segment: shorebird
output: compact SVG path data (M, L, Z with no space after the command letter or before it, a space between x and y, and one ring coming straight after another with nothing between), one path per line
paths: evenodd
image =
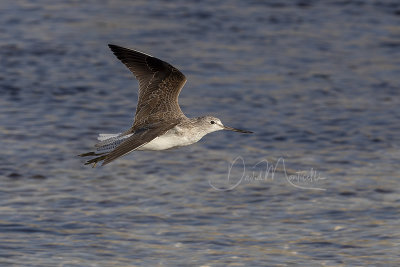
M197 142L204 136L209 133L221 130L227 130L244 133L252 133L251 131L241 130L223 125L220 119L212 116L205 116L193 118L189 118L184 115L178 103L178 97L181 90L186 82L186 78L179 70L168 63L144 53L115 45L109 44L109 47L117 58L125 64L134 75L139 82L139 97L133 124L131 128L124 132L116 134L99 134L98 138L99 142L95 145L96 153L94 151L78 155L82 157L91 156L95 157L86 162L85 165L92 164L94 168L98 162L103 161L102 166L107 164L133 151L140 150L163 150L190 145Z

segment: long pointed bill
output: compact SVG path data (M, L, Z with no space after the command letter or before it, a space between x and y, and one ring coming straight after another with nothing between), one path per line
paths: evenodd
M253 132L245 130L238 129L226 126L223 126L224 130L235 131L235 132L248 133L253 133Z

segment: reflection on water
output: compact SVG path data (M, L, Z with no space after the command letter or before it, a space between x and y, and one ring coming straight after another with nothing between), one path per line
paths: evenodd
M326 1L232 1L225 3L185 1L162 2L132 1L65 2L20 0L0 2L0 135L0 191L0 209L1 265L69 266L186 265L223 266L259 266L283 264L352 265L398 264L399 194L399 104L400 64L399 5L396 1L360 2ZM188 117L209 114L219 116L226 125L255 131L249 136L226 132L209 135L198 144L178 150L134 153L103 168L86 168L76 155L90 149L99 132L119 132L130 126L137 97L137 85L131 74L108 50L107 43L123 45L152 54L169 62L181 69L189 79L179 101ZM313 185L327 190L310 190L294 187L278 177L284 174L282 165L276 168L276 180L253 181L251 167L264 160L274 164L281 158L285 160L288 175L314 170L326 178ZM210 181L226 184L231 164L239 156L246 162L248 180L229 191L218 191L209 186ZM240 171L238 165L232 173Z

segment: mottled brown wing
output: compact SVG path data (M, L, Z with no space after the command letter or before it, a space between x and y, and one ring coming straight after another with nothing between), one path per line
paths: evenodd
M118 146L106 156L102 164L105 165L120 157L125 155L134 150L148 143L157 137L164 134L178 124L179 120L176 119L167 123L156 123L145 128L137 130L134 134Z
M138 129L146 125L163 120L167 121L171 119L184 116L178 104L178 97L180 92L186 81L186 77L177 69L165 62L149 55L136 51L118 46L109 44L110 48L117 58L123 62L133 73L139 82L139 95L138 104L136 109L135 120L132 129Z

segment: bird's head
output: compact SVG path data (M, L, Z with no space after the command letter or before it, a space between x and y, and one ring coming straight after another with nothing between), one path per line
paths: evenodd
M198 118L198 122L207 133L209 133L221 130L226 130L238 132L243 133L253 133L253 132L245 130L238 129L226 126L222 124L221 120L215 117L211 116L206 116Z

